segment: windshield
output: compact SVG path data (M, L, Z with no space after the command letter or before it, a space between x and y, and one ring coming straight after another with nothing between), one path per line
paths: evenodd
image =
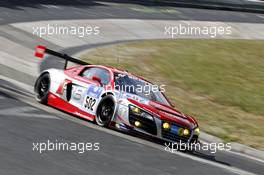
M154 85L147 82L134 76L132 76L120 73L116 73L114 74L115 80L115 89L121 91L134 94L144 98L170 106L170 104L167 100L165 96L163 94L159 89L157 85Z

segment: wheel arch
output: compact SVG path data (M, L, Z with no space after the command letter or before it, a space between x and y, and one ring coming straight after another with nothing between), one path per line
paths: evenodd
M112 92L105 92L101 95L101 99L102 98L108 95L112 95L114 98L114 93Z

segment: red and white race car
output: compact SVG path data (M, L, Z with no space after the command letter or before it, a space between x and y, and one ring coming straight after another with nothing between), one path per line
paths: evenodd
M179 141L189 143L197 142L199 135L199 128L196 120L192 117L184 114L173 108L169 101L159 89L155 91L150 87L155 86L148 81L125 71L110 67L98 65L91 65L64 54L53 51L42 46L38 46L35 55L42 58L45 53L51 54L57 56L66 60L65 66L65 70L53 69L48 69L42 72L36 81L35 88L36 99L41 103L46 104L91 121L95 121L98 125L106 127L113 127L119 130L130 132L134 131L146 134L166 141L175 142ZM68 61L74 62L80 65L66 69ZM139 91L134 87L141 87L141 89L149 89L146 91Z

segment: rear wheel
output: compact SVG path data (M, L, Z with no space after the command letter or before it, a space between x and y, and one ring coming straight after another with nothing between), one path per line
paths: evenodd
M43 104L47 104L48 96L50 85L50 78L49 73L45 73L41 75L37 80L35 84L35 97L37 101Z
M115 103L113 97L110 95L103 97L101 101L98 106L96 114L95 121L98 125L102 126L107 127L111 121L112 118L114 114L115 107Z

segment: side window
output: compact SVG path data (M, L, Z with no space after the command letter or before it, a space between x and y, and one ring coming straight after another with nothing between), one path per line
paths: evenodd
M93 76L96 76L100 78L101 79L101 83L104 85L107 85L110 81L110 75L108 71L104 69L100 68L88 68L86 69L82 72L80 76L84 77L88 79L92 79Z

